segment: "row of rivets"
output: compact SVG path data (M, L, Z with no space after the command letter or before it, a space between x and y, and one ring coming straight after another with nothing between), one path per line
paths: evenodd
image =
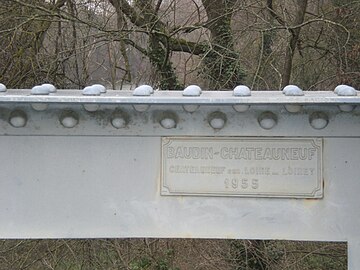
M209 114L207 119L209 124L213 129L218 130L222 129L228 120L225 113L217 111ZM324 129L328 124L329 120L327 115L322 112L315 112L310 115L309 120L311 126L315 129ZM258 118L259 125L264 129L268 130L276 126L278 120L276 115L271 112L263 112ZM66 128L74 128L79 122L79 117L74 111L64 111L59 118L61 124ZM178 120L177 116L174 112L168 111L163 113L159 121L161 126L166 129L171 129L176 127ZM126 127L129 121L129 116L125 113L121 111L115 111L111 117L111 123L113 127L118 129ZM27 121L27 116L22 110L15 110L10 115L9 122L12 126L17 128L26 126Z
M340 85L335 88L334 93L340 96L356 96L357 92L354 88L346 85ZM282 91L285 96L303 96L304 94L302 89L295 85L289 85L284 87ZM183 97L194 97L202 95L202 90L199 86L195 85L190 85L183 90ZM154 89L148 85L142 85L134 89L133 94L135 96L149 96L154 93ZM233 90L233 95L239 97L251 97L251 92L250 88L244 85L238 85ZM303 106L298 104L288 104L284 106L287 111L291 113L297 113L302 110ZM242 104L233 105L234 110L238 112L243 112L247 111L250 107L250 105ZM196 111L199 107L199 105L193 104L182 105L184 110L191 113ZM355 107L354 105L344 104L338 106L341 111L347 112L351 112ZM134 105L135 110L142 112L146 111L150 105Z
M56 86L46 83L44 84L34 86L31 90L31 95L48 95L57 91ZM82 90L82 94L88 96L99 96L102 94L107 92L106 87L100 84L95 84L86 87ZM339 85L335 88L334 93L339 96L357 96L357 91L353 87L346 85ZM304 91L295 85L289 85L284 87L282 91L285 96L304 96ZM183 97L191 97L200 96L202 93L202 89L196 85L190 85L183 90ZM149 96L154 93L153 87L146 85L141 85L133 91L133 96ZM240 97L251 97L251 92L250 88L244 85L238 85L233 90L233 95ZM285 109L291 113L297 113L301 111L303 106L298 104L286 104ZM48 104L42 103L33 103L31 105L34 110L39 111L43 111L48 108ZM352 112L356 106L351 104L342 104L337 107L344 112ZM246 112L250 107L250 105L242 104L233 105L234 110L238 112ZM97 111L99 108L99 104L84 104L83 106L86 111L93 112ZM133 105L134 109L139 112L143 112L149 109L150 105L148 104L140 104L136 105ZM200 106L196 104L183 105L184 110L191 113L196 111ZM7 90L6 86L0 83L0 92L6 92Z
M291 113L297 113L301 111L304 105L292 104L283 105L287 111ZM82 105L85 110L89 112L95 112L100 109L100 105L95 103L88 103ZM44 111L49 108L47 103L32 103L31 106L34 110L39 111ZM201 106L196 104L186 104L181 106L186 112L193 113ZM250 105L242 104L237 104L232 106L234 110L241 113L247 111L250 107ZM149 109L151 105L147 104L134 104L133 107L136 111L141 112L145 112ZM355 109L356 105L347 104L338 105L340 111L346 112L350 112Z
M55 93L57 90L55 86L51 84L45 83L46 84L38 85L34 86L31 90L31 95L47 95L51 93ZM85 87L82 91L82 95L94 96L98 96L102 94L107 92L106 87L100 84L95 84ZM334 93L340 96L357 96L357 91L353 87L346 85L339 85L334 89ZM283 94L287 96L303 96L304 94L302 89L295 85L287 85L282 90ZM149 96L154 93L154 89L149 85L142 85L134 89L133 94L135 96ZM190 85L183 90L183 96L199 96L202 94L202 90L199 86L195 85ZM251 96L251 92L250 88L244 85L238 85L233 90L233 95L242 97ZM7 88L4 84L0 83L0 92L6 92Z

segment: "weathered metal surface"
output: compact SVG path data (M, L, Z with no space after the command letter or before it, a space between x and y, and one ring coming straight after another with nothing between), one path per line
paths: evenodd
M6 93L0 93L0 102L25 103L37 102L46 103L81 103L116 104L149 104L153 105L158 104L200 104L222 105L245 104L306 104L336 104L360 104L360 98L359 93L355 96L339 96L332 92L328 91L305 91L303 96L286 96L280 91L253 91L251 96L234 96L233 91L203 91L200 96L183 96L183 91L155 91L151 96L134 96L132 91L114 90L109 90L100 96L84 96L80 90L59 90L55 93L51 93L48 95L30 95L30 90L26 89L15 90L10 88Z
M30 95L30 90L9 90L0 94L0 238L162 237L177 237L345 241L349 242L349 269L360 269L360 240L358 230L360 223L359 193L360 181L358 166L360 162L360 117L359 96L339 96L331 92L304 92L304 96L286 96L280 92L252 92L250 96L234 96L232 92L202 92L200 96L183 96L183 92L157 91L149 96L133 96L133 92L108 91L97 96L84 96L81 91L62 90L46 95ZM161 175L165 176L165 182L174 180L170 174L162 171L162 164L171 161L162 157L162 140L174 140L178 137L191 137L190 146L200 137L199 142L207 140L206 145L228 147L229 139L234 146L254 144L246 140L256 137L256 144L263 146L296 145L300 148L312 142L318 147L316 163L288 161L287 165L303 168L299 186L291 184L297 177L292 176L280 178L281 183L272 191L270 185L263 190L279 192L278 188L288 183L286 196L277 198L259 197L214 196L219 189L210 185L202 188L203 196L192 196L193 188L181 184L181 188L188 187L187 196L163 196ZM297 194L302 187L307 195L318 181L323 184L312 199L290 198L288 189ZM262 163L275 172L274 168L285 168L285 164L267 162ZM267 179L274 184L277 178L260 175L259 183ZM261 163L255 161L233 169L243 169ZM306 174L304 168L313 169L317 171L316 177ZM214 159L211 166L225 164L220 160ZM212 177L197 179L193 181L212 181ZM193 159L191 164L207 164ZM232 161L225 166L237 166ZM223 177L218 177L224 185ZM260 193L251 195L264 196Z
M360 105L351 112L343 112L333 105L312 105L304 106L300 113L290 113L281 105L253 105L247 111L239 113L230 106L218 106L205 105L201 106L195 111L191 113L185 111L181 105L152 105L144 112L137 112L132 105L104 105L92 104L100 106L94 111L87 111L81 104L51 104L43 111L34 110L31 104L22 104L16 103L12 104L4 103L0 108L0 135L56 135L79 136L205 136L242 136L249 137L254 136L277 137L285 136L296 137L300 136L313 137L352 137L360 133ZM315 129L310 121L314 115L324 115L328 118L323 121L324 125L322 129ZM64 128L62 122L64 115L70 114L77 119L76 125L71 128ZM26 122L22 128L16 127L11 124L13 114L23 116ZM165 128L161 125L161 121L166 118L173 119L175 123L172 128ZM274 122L266 117L274 116L276 118ZM126 124L120 126L115 123L120 121ZM212 126L222 124L222 126Z
M162 154L161 195L232 196L307 198L322 198L323 194L322 169L322 140L318 139L250 138L211 138L207 137L199 138L186 137L182 138L164 137L162 141Z

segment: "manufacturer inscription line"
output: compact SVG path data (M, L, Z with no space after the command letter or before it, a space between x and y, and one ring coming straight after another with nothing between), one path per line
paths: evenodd
M166 154L168 159L214 159L214 155L220 154L220 157L225 160L227 159L260 160L312 160L317 150L315 147L268 147L265 148L261 147L221 147L219 151L214 151L214 147L196 147L180 146L176 147L172 146L168 146L166 149Z
M199 174L223 174L226 168L227 167L207 166L200 166L182 165L184 166L178 165L171 165L169 168L169 172L172 173L180 173Z

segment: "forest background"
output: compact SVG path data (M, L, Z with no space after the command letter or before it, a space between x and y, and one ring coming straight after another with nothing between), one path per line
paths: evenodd
M360 83L360 1L341 0L114 0L0 0L0 81L10 88L30 88L35 85L50 82L60 89L80 89L94 83L100 83L111 89L131 89L141 84L148 84L163 90L183 89L187 85L196 84L207 90L229 90L240 84L248 85L252 90L279 90L289 84L295 84L305 90L333 90L338 84L347 84L359 89ZM0 242L0 269L346 269L346 244L229 240L104 239L100 240L5 240Z
M0 81L10 88L30 88L38 83L51 82L59 88L82 88L94 82L103 84L112 89L123 89L146 83L160 89L168 90L181 89L190 84L199 84L203 89L218 90L233 89L236 85L245 84L254 90L277 90L289 84L296 84L305 90L333 90L337 84L347 84L359 89L360 79L360 40L359 23L360 1L343 0L137 0L2 0L0 8Z

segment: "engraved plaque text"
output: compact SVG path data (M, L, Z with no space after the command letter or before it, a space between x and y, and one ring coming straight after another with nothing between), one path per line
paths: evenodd
M260 138L219 138L197 137L192 138L164 137L162 141L162 160L161 195L186 195L272 197L305 198L323 198L322 172L322 140L317 138Z

